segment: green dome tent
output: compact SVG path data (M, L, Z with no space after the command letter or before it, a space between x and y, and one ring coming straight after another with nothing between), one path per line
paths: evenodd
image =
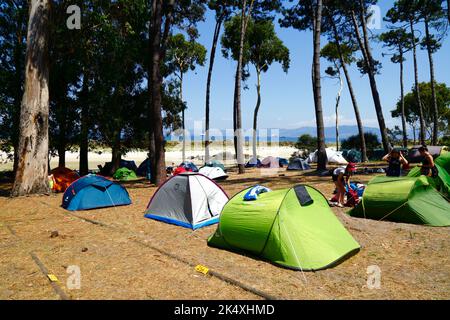
M222 211L218 228L214 235L209 238L208 245L214 247L227 250L248 252L279 265L297 270L319 270L334 266L347 257L359 251L360 246L347 231L333 213L323 195L315 189L308 186L297 186L293 188L259 194L256 201L244 201L244 197L251 188L240 192L229 201ZM305 195L314 202L302 206L300 202Z
M135 172L129 169L124 167L125 168L120 168L114 173L113 178L120 181L125 181L134 180L138 179L138 178Z
M383 177L377 177L372 180L366 188L362 199L358 206L350 211L349 214L354 217L373 219L433 226L450 226L450 204L430 184L425 176L418 177L405 177L401 178Z
M444 153L435 160L435 164L438 169L439 173L438 177L434 178L428 177L428 180L431 185L445 197L450 200L450 153ZM416 167L412 169L408 175L408 177L420 177L421 173L420 167Z
M210 161L205 163L205 164L202 168L206 167L210 167L214 168L217 167L221 169L225 172L226 172L226 168L225 167L220 161L216 160L212 160Z

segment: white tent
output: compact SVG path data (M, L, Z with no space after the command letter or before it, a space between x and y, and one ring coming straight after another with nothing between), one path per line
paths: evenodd
M224 206L228 201L228 196L215 182L201 174L187 172L175 176L166 181L155 193L148 206L145 213L145 217L193 229L197 229L211 224L218 223L220 214Z
M269 156L265 158L261 161L261 166L265 167L266 168L278 168L280 167L279 163L279 159L271 156Z
M220 167L202 167L198 172L209 178L213 180L224 180L229 177L228 176Z
M348 164L348 163L343 156L342 153L329 148L326 148L327 157L329 163L340 164ZM317 150L313 153L311 153L307 160L308 163L317 163Z

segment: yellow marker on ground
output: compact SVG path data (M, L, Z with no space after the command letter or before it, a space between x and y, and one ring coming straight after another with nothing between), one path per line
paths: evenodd
M196 271L206 275L209 271L210 270L206 267L202 265L197 265L195 268Z
M53 282L58 282L58 278L53 274L49 274L47 275L50 281Z

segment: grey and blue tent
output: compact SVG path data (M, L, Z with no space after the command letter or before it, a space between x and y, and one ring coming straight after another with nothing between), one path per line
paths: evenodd
M300 158L293 158L295 159L291 159L288 165L287 170L292 171L297 171L310 170L311 168L311 166L304 160Z

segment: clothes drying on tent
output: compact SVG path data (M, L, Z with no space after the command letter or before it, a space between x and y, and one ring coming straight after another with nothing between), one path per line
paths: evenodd
M112 207L132 204L127 190L122 186L101 176L90 174L77 180L68 187L63 196L62 207L71 211L84 210L107 207Z
M138 176L145 177L148 179L150 178L151 170L151 166L150 159L148 158L142 162L139 166L136 171L136 173Z
M260 159L256 159L252 158L246 163L245 168L259 168L261 165L261 161Z
M130 170L132 170L136 172L137 168L137 167L134 161L122 160L124 159L120 160L119 168L126 168ZM112 162L106 162L104 166L101 168L100 173L101 175L108 176L110 173L112 166Z
M423 158L420 154L419 149L422 146L414 146L409 150L407 160L411 163L418 163L422 162ZM441 155L443 155L448 152L448 150L446 146L427 146L429 152L435 159Z
M199 171L199 173L213 180L224 180L228 178L228 175L219 167L202 167Z
M438 171L438 175L436 178L428 177L427 178L429 182L438 192L442 194L448 199L450 199L450 153L444 153L435 160L435 165ZM421 176L421 167L416 167L409 172L408 177L417 177Z
M287 168L287 170L292 171L297 171L310 170L311 168L311 166L304 160L300 158L293 158L295 159L291 159Z
M360 246L347 231L331 210L326 199L320 192L310 186L297 186L293 188L261 193L256 201L245 201L244 197L250 189L244 190L236 195L227 203L222 212L217 230L208 240L208 246L239 252L244 251L282 266L298 270L318 270L327 268L337 264L347 257L359 251Z
M193 229L197 229L212 224L217 223L223 207L228 202L228 196L215 182L201 174L195 173L185 172L172 177L165 182L155 193L148 206L145 213L145 217L152 219Z
M59 167L52 169L50 172L53 182L51 189L55 192L63 192L75 181L80 178L79 174L75 171L67 168L65 167Z
M425 176L421 176L416 178L412 177L395 178L391 177L377 177L372 180L365 189L364 194L358 206L349 212L350 216L378 220L382 220L432 226L450 226L450 205L448 201L431 186Z
M268 156L261 161L260 167L263 168L268 168L273 169L280 168L279 159L271 156Z
M120 181L127 181L134 180L138 179L138 178L135 172L129 169L125 168L120 168L114 173L113 178Z
M341 152L336 151L329 148L326 148L327 157L328 159L328 163L341 164L348 164L348 161L343 157ZM315 153L310 154L307 161L309 163L317 163L318 158L317 155L317 151L313 152Z
M220 161L216 160L212 160L205 163L205 165L201 168L206 167L217 167L221 169L225 172L226 172L226 168L225 167Z

